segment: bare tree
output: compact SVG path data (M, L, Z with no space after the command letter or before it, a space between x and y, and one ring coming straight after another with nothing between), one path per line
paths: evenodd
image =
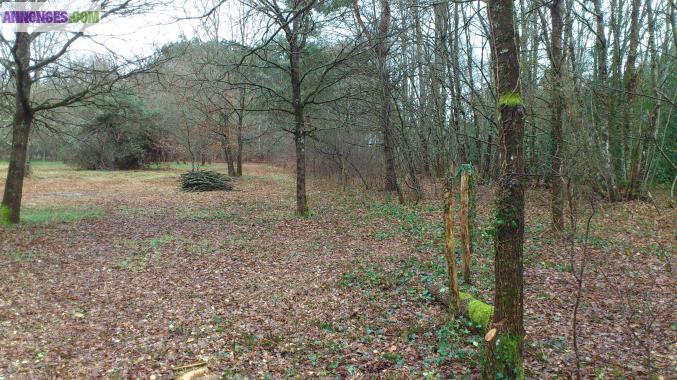
M241 79L228 79L228 84L240 88L255 88L260 94L257 106L244 107L243 111L258 111L275 112L292 116L292 128L282 127L282 130L292 134L294 138L296 161L296 212L300 215L307 215L309 211L306 192L306 153L307 139L313 137L320 129L310 121L309 114L313 109L335 102L346 97L345 93L332 93L338 83L345 78L348 72L338 70L358 52L357 45L350 41L341 43L332 50L330 58L321 61L310 59L310 45L315 35L319 34L322 24L316 11L319 4L314 0L295 0L289 3L283 3L276 1L258 0L247 4L261 19L264 25L258 43L247 49L243 57L236 66L251 69L256 72L250 75L244 70L240 72ZM325 20L330 16L325 14Z
M0 62L12 78L13 86L10 96L14 98L15 109L12 124L12 145L6 183L0 210L0 223L16 223L20 221L21 204L31 130L37 114L47 111L75 104L109 90L113 83L123 78L129 77L143 70L140 66L143 62L131 62L105 71L95 67L84 67L78 63L68 59L68 54L76 41L91 37L82 32L67 33L65 38L50 38L49 48L44 51L36 51L36 46L48 36L43 32L16 32L12 41L0 35L0 46L8 51L8 56ZM127 1L105 2L104 10L99 19L104 20L116 14L130 14L149 7L151 3ZM81 79L82 86L58 92L62 78L60 73L65 68L75 77ZM39 99L33 95L34 86L40 83L50 83L53 87L52 96L47 99Z
M392 97L391 81L388 67L388 63L390 48L388 39L389 35L391 20L391 12L389 0L379 0L381 9L377 30L372 32L363 21L358 0L353 0L353 8L354 14L361 31L366 37L375 57L378 69L379 82L381 90L381 98L382 102L381 115L381 130L383 138L383 148L385 163L385 191L397 191L398 188L395 168L392 120L391 119Z
M563 213L564 205L562 180L562 162L564 151L563 147L562 124L562 116L564 108L564 98L562 94L562 46L561 42L562 34L562 17L561 12L562 4L562 0L553 0L550 6L550 11L552 28L551 33L550 58L552 71L551 75L552 79L552 96L551 105L552 109L551 124L552 163L551 168L552 181L551 186L551 198L552 228L556 231L561 231L564 227L564 220Z
M494 311L492 327L496 329L496 334L487 341L488 364L486 370L488 376L496 378L502 375L508 378L524 378L522 354L525 331L523 321L524 310L523 275L524 205L523 121L524 111L519 78L520 70L516 40L513 0L490 0L488 4L488 13L491 29L490 37L493 41L494 56L496 57L496 83L500 116L500 144L502 152L502 173L497 194L495 224L495 257L494 261L495 279Z

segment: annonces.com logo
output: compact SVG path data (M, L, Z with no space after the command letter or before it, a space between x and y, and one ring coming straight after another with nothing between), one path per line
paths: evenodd
M2 20L1 28L6 31L10 30L14 32L78 32L99 24L102 13L101 5L98 1L76 0L49 0L36 2L0 2L0 9Z

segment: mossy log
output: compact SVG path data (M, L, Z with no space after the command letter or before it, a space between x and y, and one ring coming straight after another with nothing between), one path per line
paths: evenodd
M485 368L485 377L490 378L491 371L503 371L500 373L508 373L507 378L524 379L524 367L518 359L520 342L521 337L516 337L504 334L499 337L499 332L504 331L505 323L501 321L497 323L492 323L494 311L494 307L479 300L467 293L459 292L461 302L460 313L474 323L479 326L484 334L484 338L486 349L491 351L491 355L497 357L504 367ZM438 287L431 285L426 285L426 289L431 293L435 300L446 306L448 306L450 300L448 287Z
M464 316L474 323L481 327L483 331L487 331L493 317L494 307L479 300L478 300L468 293L460 292L460 315ZM450 302L449 291L447 287L437 287L429 284L426 288L434 298L437 301L448 307Z

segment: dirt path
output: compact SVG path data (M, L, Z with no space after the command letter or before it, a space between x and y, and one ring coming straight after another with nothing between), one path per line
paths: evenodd
M178 192L176 179L181 170L146 171L129 173L74 172L59 166L39 168L27 185L25 209L39 215L46 208L77 210L82 219L27 224L0 232L0 377L14 378L168 378L174 375L173 368L205 359L214 373L262 378L356 376L402 378L473 376L477 372L479 338L471 327L456 323L451 331L445 330L443 311L422 291L421 281L439 271L439 256L433 244L438 214L433 204L419 213L383 204L374 207L361 194L322 191L317 187L309 194L315 215L303 220L293 216L293 179L269 165L247 165L244 171L250 174L236 183L237 191L196 194ZM534 338L528 352L530 373L551 377L570 366L568 323L571 284L569 275L554 267L566 262L565 252L551 242L535 241L532 233L528 252L528 331ZM592 316L617 305L599 305L596 297L586 305L584 328L591 345L606 344L588 337L599 333ZM660 278L657 299L667 299L674 285L669 276ZM622 358L611 351L610 357L588 358L593 363L618 364L623 371ZM476 273L489 273L489 256L478 258ZM489 288L478 285L473 291L490 298ZM658 350L659 355L675 354L669 347ZM658 319L655 328L665 328L666 319Z

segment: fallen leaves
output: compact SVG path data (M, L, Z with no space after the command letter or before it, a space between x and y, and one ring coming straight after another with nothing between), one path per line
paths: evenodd
M316 213L307 220L294 217L293 179L279 170L266 165L247 165L244 170L252 176L236 182L236 192L195 194L180 192L175 183L180 171L94 173L55 170L27 181L25 205L30 208L57 202L63 207L96 207L105 211L102 217L24 225L0 232L0 359L0 376L36 378L86 378L91 377L172 378L182 366L198 363L213 375L264 377L383 377L404 378L473 376L479 363L460 358L438 360L438 329L445 324L445 311L426 301L420 279L440 255L432 243L441 217L435 201L421 205L417 212L370 205L378 200L364 194L335 192L311 183L311 200ZM581 335L589 374L597 368L620 368L621 373L641 373L643 348L628 338L627 326L642 327L641 319L626 320L624 297L642 299L650 288L653 303L666 312L675 312L667 301L676 284L664 266L673 262L661 247L674 247L673 218L656 219L652 208L637 203L609 206L597 228L595 272L586 285ZM530 194L528 206L529 228L526 253L527 369L533 378L563 375L571 369L570 322L573 282L565 267L567 253L564 244L536 229L547 217L547 207ZM477 245L477 295L491 300L489 243ZM636 272L620 294L602 277L601 269L620 275L622 263ZM674 362L675 347L655 345L656 366ZM482 337L455 342L460 356L477 354ZM675 334L669 317L660 317L654 327L674 342ZM486 219L492 197L481 195L478 203L480 218ZM626 256L618 244L623 243L632 254Z

